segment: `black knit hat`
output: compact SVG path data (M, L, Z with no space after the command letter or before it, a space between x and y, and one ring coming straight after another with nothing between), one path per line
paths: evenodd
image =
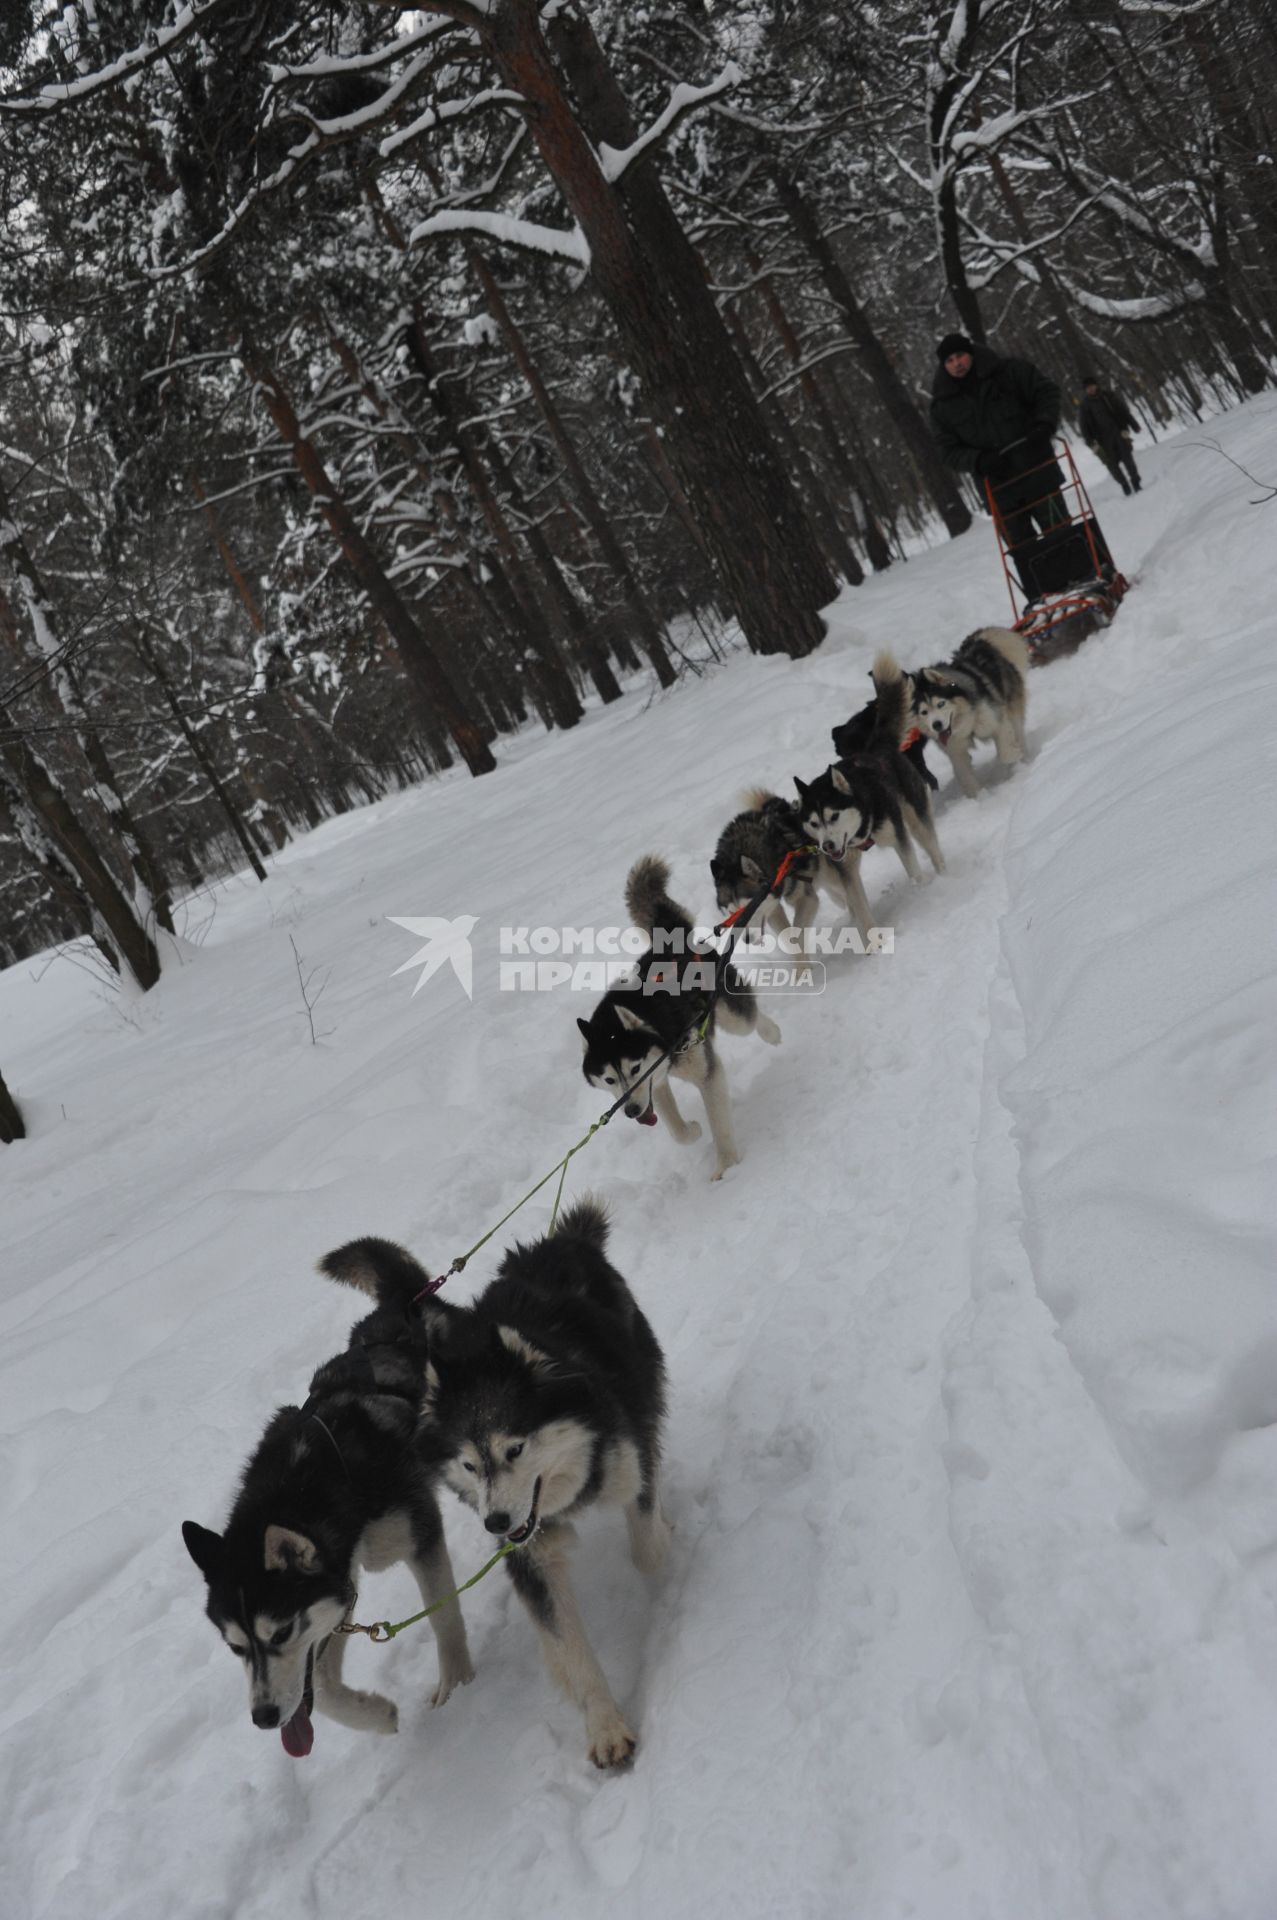
M943 364L950 356L959 353L972 354L974 350L972 340L960 333L949 333L938 342L936 351L938 360Z

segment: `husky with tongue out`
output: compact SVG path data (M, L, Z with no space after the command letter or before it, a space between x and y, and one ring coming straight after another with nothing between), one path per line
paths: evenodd
M665 1371L659 1344L623 1277L607 1259L608 1218L600 1202L587 1197L563 1213L554 1234L506 1253L495 1278L468 1307L435 1295L420 1303L429 1341L425 1414L416 1444L421 1457L480 1518L490 1540L518 1548L503 1559L506 1572L536 1625L550 1674L584 1712L590 1757L600 1768L622 1764L636 1744L585 1635L567 1568L576 1517L595 1505L620 1505L625 1511L632 1562L643 1572L655 1572L664 1559L669 1537L658 1494ZM409 1256L387 1242L367 1240L328 1258L327 1271L369 1289Z
M780 1028L758 1008L753 990L729 964L722 969L722 990L715 998L709 990L715 976L715 956L694 947L692 922L686 910L669 899L669 865L650 855L636 862L626 881L626 905L634 921L653 943L637 962L632 983L611 988L588 1019L577 1019L584 1046L583 1071L587 1081L614 1101L625 1094L624 1115L650 1127L663 1119L677 1143L690 1143L701 1137L698 1123L683 1121L670 1086L670 1076L692 1082L702 1094L716 1151L715 1181L738 1160L725 1075L713 1044L716 1024L735 1034L756 1031L768 1045L780 1044Z
M207 1613L246 1673L254 1725L277 1730L290 1756L305 1757L313 1746L312 1708L349 1727L390 1734L397 1730L397 1707L382 1695L348 1688L340 1677L346 1637L336 1632L353 1608L358 1567L380 1570L402 1560L411 1569L426 1605L447 1597L456 1587L429 1468L414 1449L425 1384L425 1331L412 1303L423 1277L405 1255L383 1264L376 1292L379 1309L354 1327L347 1350L317 1370L305 1405L279 1408L247 1463L226 1530L221 1535L188 1520L182 1529L186 1547L207 1581ZM431 1702L438 1706L473 1675L460 1608L455 1599L431 1617L439 1655L439 1680ZM322 1270L346 1279L332 1264L339 1256L329 1255Z

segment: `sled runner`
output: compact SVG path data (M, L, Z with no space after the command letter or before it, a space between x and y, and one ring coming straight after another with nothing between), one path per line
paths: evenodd
M1073 652L1092 633L1109 624L1129 586L1124 576L1116 569L1067 441L1058 440L1051 460L1030 471L1042 474L1042 494L1011 509L1000 506L997 495L1004 490L986 479L985 486L1013 611L1013 627L1026 640L1034 666ZM1036 512L1041 518L1049 500L1055 523L1038 532L1030 516Z

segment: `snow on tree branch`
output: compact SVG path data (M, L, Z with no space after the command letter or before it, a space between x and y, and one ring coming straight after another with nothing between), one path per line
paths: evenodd
M477 210L462 211L444 210L431 215L414 227L409 237L409 245L415 245L440 233L473 233L528 251L541 253L587 268L590 263L589 249L579 228L554 229L511 216Z
M209 0L205 6L190 5L180 8L171 25L153 32L143 44L128 51L106 67L69 82L48 83L31 96L0 97L0 113L16 115L46 115L80 103L105 89L116 86L165 58L194 34L232 10L234 0Z
M602 143L599 148L601 169L610 184L615 184L632 164L649 148L661 140L698 106L739 85L743 76L737 63L729 61L716 78L699 88L686 83L675 86L667 107L649 127L626 149L618 150Z

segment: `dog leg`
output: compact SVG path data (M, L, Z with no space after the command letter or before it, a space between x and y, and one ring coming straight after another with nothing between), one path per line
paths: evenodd
M700 1138L702 1130L698 1122L684 1120L675 1101L672 1089L665 1079L653 1088L652 1103L659 1117L669 1129L674 1140L679 1144L689 1144Z
M812 925L817 915L819 900L817 889L809 883L803 883L795 890L793 924L795 928L806 929Z
M769 1045L780 1045L781 1033L777 1024L759 1008L752 992L747 996L743 993L722 995L716 1005L716 1019L728 1032L746 1034L754 1031Z
M788 914L781 900L774 898L769 901L762 916L762 923L778 936L787 929L790 923Z
M436 1641L440 1678L429 1703L435 1708L444 1704L457 1686L470 1683L474 1675L460 1603L454 1599L429 1617ZM455 1592L456 1580L446 1545L441 1532L436 1544L408 1562L425 1604L429 1606Z
M544 1660L552 1678L584 1712L590 1759L600 1768L622 1764L632 1757L637 1743L613 1697L584 1631L570 1579L568 1557L574 1535L570 1527L545 1527L527 1549L506 1557L506 1570L538 1629Z
M1000 717L995 734L995 750L1000 761L1009 766L1017 764L1022 759L1022 748L1013 716L1008 713Z
M671 1527L660 1506L659 1496L654 1491L645 1504L642 1495L629 1503L625 1510L631 1557L634 1566L645 1575L660 1572L667 1556L671 1537Z
M739 1153L734 1139L729 1095L724 1071L714 1055L707 1053L700 1085L717 1157L717 1165L711 1180L718 1181L729 1167L739 1163Z
M913 830L924 849L936 873L946 872L945 862L940 847L929 805L927 811L917 813L913 819Z
M894 837L895 850L909 878L916 883L921 883L924 879L912 842L908 829L902 824L901 830Z
M872 922L868 899L860 877L860 853L850 851L844 858L840 873L847 910L854 921L866 950L869 945Z
M946 748L959 788L966 797L976 799L980 796L980 786L976 779L971 763L969 747L966 743L961 744L951 739Z
M392 1735L398 1731L398 1709L394 1702L383 1695L349 1688L341 1679L347 1635L333 1633L322 1647L314 1662L314 1687L316 1707L329 1719L356 1730Z

